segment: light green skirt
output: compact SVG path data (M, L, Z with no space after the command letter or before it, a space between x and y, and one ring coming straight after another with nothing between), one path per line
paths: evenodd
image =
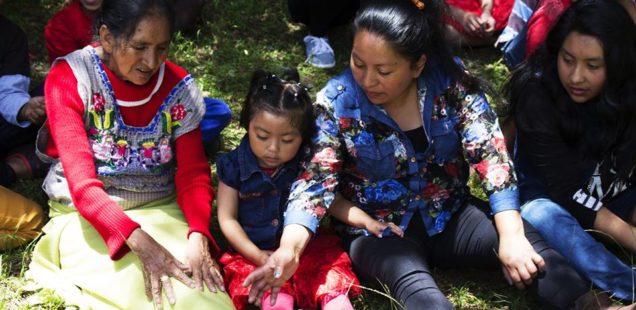
M153 309L153 304L146 299L141 263L134 254L130 252L116 262L110 259L107 248L103 240L94 228L76 212L53 201L51 205L52 218L43 229L45 234L38 242L34 250L31 263L26 276L33 279L44 287L52 288L65 299L67 305L75 305L83 309ZM141 225L142 229L168 250L180 261L184 262L187 240L188 226L182 213L173 198L124 211L128 216ZM235 309L227 293L213 293L189 288L175 279L171 279L176 298L176 304L171 306L163 293L163 309Z

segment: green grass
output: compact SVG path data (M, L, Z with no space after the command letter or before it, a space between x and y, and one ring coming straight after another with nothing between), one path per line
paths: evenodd
M286 67L296 67L301 74L302 80L314 93L321 88L330 76L334 75L347 66L351 38L346 27L335 29L330 37L336 51L337 59L337 68L326 70L314 68L304 63L304 46L301 40L307 32L302 25L290 23L286 11L286 0L265 0L261 1L239 0L226 1L209 0L202 12L202 21L198 32L189 36L177 35L171 47L170 59L183 67L193 75L206 95L223 99L230 105L234 115L233 121L223 132L226 152L236 146L244 132L238 125L237 117L252 71L258 67L279 72ZM534 299L506 285L499 270L483 271L469 269L465 270L435 270L435 276L440 287L458 309L534 309L541 308ZM32 244L12 251L0 253L0 309L64 309L63 301L52 292L35 288L24 280L24 272L29 262ZM48 65L42 32L46 22L61 5L62 0L6 0L1 11L25 30L29 36L33 78L37 82L43 81ZM462 51L461 55L470 71L490 81L496 88L504 82L508 73L498 53L492 49L481 49L473 51ZM356 309L402 309L387 297L388 289L373 283L365 283L364 295L353 302ZM45 206L46 201L39 188L42 180L21 181L11 188ZM222 238L217 225L213 225L214 234L218 239Z

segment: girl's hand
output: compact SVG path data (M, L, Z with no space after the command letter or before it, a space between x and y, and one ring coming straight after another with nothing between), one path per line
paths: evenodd
M494 18L492 16L490 12L483 12L479 18L481 27L483 32L482 35L487 37L493 34L495 30L495 26L496 22Z
M270 301L272 306L275 304L277 296L280 291L282 286L294 273L298 267L299 261L299 253L293 249L281 247L270 255L265 264L257 268L248 276L243 284L243 287L251 286L248 298L248 302L260 306L261 299L266 291L271 289Z
M203 290L203 283L204 281L210 291L214 293L218 290L225 291L223 278L220 271L220 267L211 256L209 250L209 244L206 236L198 232L192 232L189 237L186 252L186 260L192 273L195 287L200 290Z
M162 293L164 290L170 304L174 304L176 300L170 280L170 276L175 278L191 288L194 288L194 281L186 274L192 271L188 267L179 261L169 252L149 235L141 229L137 228L131 233L126 242L130 249L139 259L142 265L146 295L149 300L153 300L156 308L161 309Z
M385 229L389 229L396 235L402 238L404 234L403 230L397 225L391 222L386 223L378 221L374 219L370 219L365 226L366 230L373 235L379 238L382 238L382 234Z
M463 12L463 16L460 22L465 30L469 35L477 37L482 36L483 31L482 30L482 25L480 17L473 13L467 12Z
M525 235L514 235L512 236L502 236L500 239L498 256L501 262L504 275L509 284L514 285L519 289L523 289L532 284L533 280L538 274L544 270L545 263L543 259L539 254L535 252Z

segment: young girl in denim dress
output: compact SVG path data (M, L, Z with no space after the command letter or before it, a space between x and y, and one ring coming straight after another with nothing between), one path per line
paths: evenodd
M299 152L304 143L309 140L314 131L312 105L306 89L292 78L288 81L262 71L256 71L253 75L247 97L240 118L240 123L248 132L235 150L220 157L217 162L217 171L219 178L218 203L218 218L221 229L231 248L220 260L224 267L226 286L237 309L245 309L248 303L249 287L243 287L245 279L256 267L264 265L271 253L278 247L283 225L283 213L292 183L300 171L299 160L304 152ZM315 309L319 305L324 309L353 309L347 294L359 294L358 281L352 270L350 259L339 245L339 239L333 234L322 233L309 244L304 254L299 260L299 267L294 277L282 287L275 304L271 304L269 292L258 298L263 309L293 309L294 304L305 309Z

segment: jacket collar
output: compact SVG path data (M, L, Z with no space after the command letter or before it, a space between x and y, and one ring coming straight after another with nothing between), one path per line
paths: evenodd
M255 155L252 151L250 147L248 134L245 134L238 147L238 157L240 181L244 182L253 175L258 173L264 176L269 176L265 173L262 170L258 164L258 161ZM302 148L293 159L282 165L274 177L284 174L288 170L298 167L300 155L302 152Z

